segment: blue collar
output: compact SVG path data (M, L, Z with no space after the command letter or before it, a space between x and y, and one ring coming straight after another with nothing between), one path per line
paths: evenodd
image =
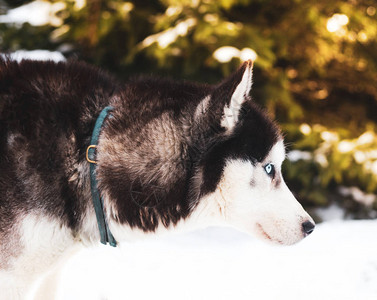
M93 131L90 144L86 151L86 158L90 165L90 172L91 190L92 198L97 220L100 236L101 243L106 245L108 242L110 246L116 247L117 243L112 234L107 223L103 208L103 200L99 193L97 185L96 172L96 162L94 157L95 155L95 150L97 146L99 137L103 123L111 110L114 108L110 106L106 106L101 112L96 121Z

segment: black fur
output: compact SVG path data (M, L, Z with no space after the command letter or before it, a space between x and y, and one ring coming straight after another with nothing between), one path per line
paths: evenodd
M42 211L47 214L61 219L72 228L76 230L84 208L83 191L77 188L77 182L69 182L69 178L77 171L77 163L83 161L85 150L88 144L96 117L100 111L109 101L117 89L114 79L97 69L81 63L64 63L23 61L19 63L0 59L0 122L1 126L0 147L0 221L3 229L3 222L12 222L13 216L32 211Z
M230 158L249 160L254 163L263 161L266 156L273 146L278 140L280 136L280 132L274 123L256 106L250 102L244 104L240 123L232 135L226 139L215 144L210 150L206 152L201 161L203 168L203 179L201 187L201 195L204 195L215 190L222 174L223 169L225 165L225 161Z
M112 105L115 109L103 126L98 151L108 151L99 154L97 171L100 191L108 196L116 211L114 218L119 222L148 231L155 229L160 221L167 226L187 217L196 205L199 197L214 191L220 179L226 158L244 158L255 162L263 159L281 134L266 114L249 101L243 105L239 122L233 133L229 134L220 126L224 105L229 104L230 98L240 80L245 69L245 65L221 84L216 86L149 78L134 79L121 86L110 76L95 68L82 63L74 62L63 63L24 61L20 63L0 59L0 228L8 228L16 215L36 210L60 219L72 229L73 234L79 234L81 218L88 203L88 192L82 182L88 179L89 173L78 170L79 163L85 163L85 153L97 115L106 105ZM169 157L165 157L156 150L161 139L172 140L174 131L175 149ZM211 94L207 112L197 120L194 116L199 101ZM202 173L202 182L198 193L193 193L193 176ZM167 168L166 180L169 184L161 184L162 173L148 171ZM135 160L131 162L125 160L126 154L131 152ZM158 121L164 117L168 122Z

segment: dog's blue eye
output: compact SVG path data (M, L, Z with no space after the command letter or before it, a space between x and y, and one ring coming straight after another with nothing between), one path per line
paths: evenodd
M275 174L275 168L273 164L269 163L270 164L267 164L264 168L266 172L269 176L273 178Z

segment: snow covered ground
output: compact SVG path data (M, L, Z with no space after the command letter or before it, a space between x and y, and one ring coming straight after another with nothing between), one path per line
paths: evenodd
M66 60L62 53L58 52L59 51L38 50L33 50L29 51L25 50L20 50L7 54L10 58L19 62L24 59L37 60L51 60L57 62ZM5 57L2 53L1 56Z
M60 284L58 300L89 299L93 300L148 299L283 299L327 300L366 299L377 299L377 220L373 221L333 221L319 224L312 235L297 245L288 247L267 245L232 229L212 228L187 234L146 240L132 243L125 243L116 249L106 246L83 250L68 263L64 269Z

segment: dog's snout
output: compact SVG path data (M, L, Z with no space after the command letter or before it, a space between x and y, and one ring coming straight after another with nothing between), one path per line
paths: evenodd
M307 235L311 234L314 230L315 226L315 224L310 221L304 221L306 222L302 223L302 226L304 234Z

